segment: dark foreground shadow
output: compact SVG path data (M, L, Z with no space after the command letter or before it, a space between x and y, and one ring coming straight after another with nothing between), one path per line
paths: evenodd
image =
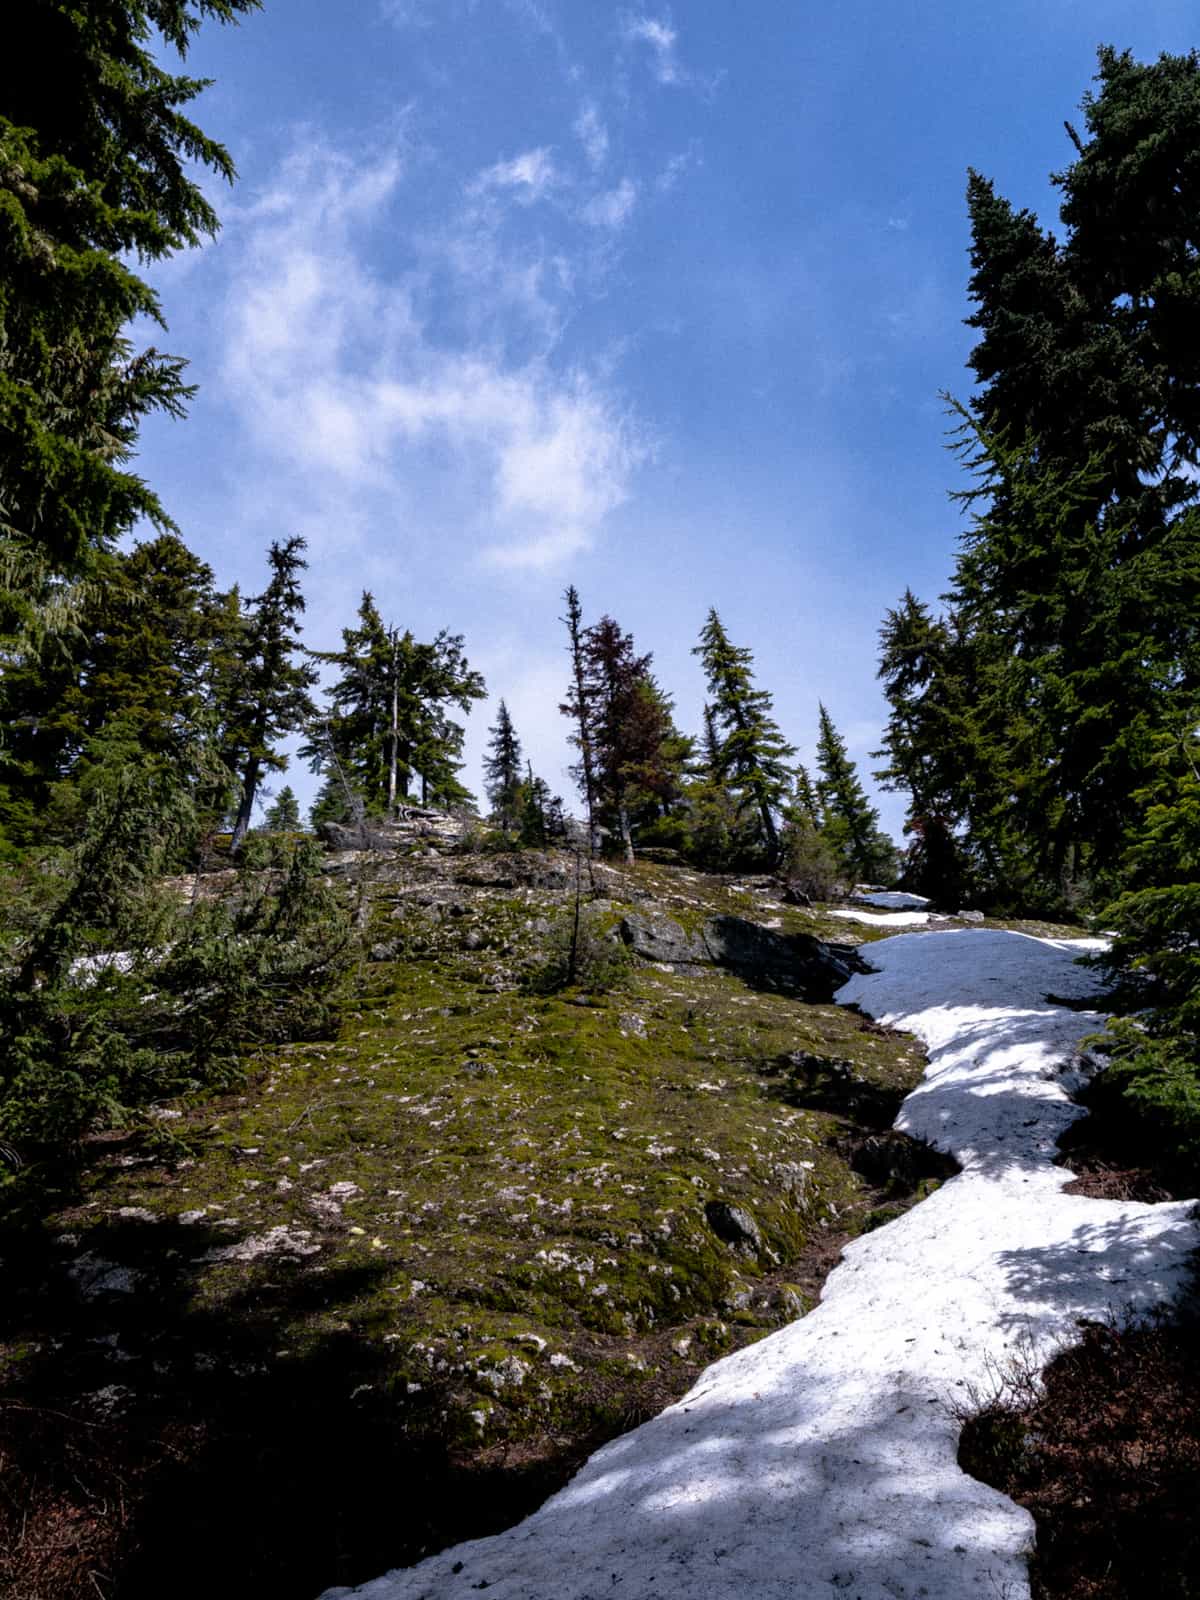
M437 1381L413 1395L395 1381L384 1347L348 1330L312 1334L313 1314L362 1299L389 1270L387 1265L320 1271L281 1259L270 1262L245 1291L215 1301L201 1258L232 1240L202 1227L124 1222L104 1230L75 1279L54 1265L54 1243L32 1233L2 1241L6 1293L0 1311L0 1347L8 1356L0 1405L0 1590L8 1600L274 1600L305 1600L328 1586L357 1582L457 1541L510 1526L543 1501L600 1442L645 1417L598 1405L595 1430L504 1454L459 1449L444 1435ZM154 1268L148 1267L146 1234L152 1234Z

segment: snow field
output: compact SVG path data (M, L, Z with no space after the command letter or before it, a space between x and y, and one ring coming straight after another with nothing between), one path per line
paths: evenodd
M513 1530L452 1549L352 1590L330 1590L324 1600L457 1600L485 1590L489 1600L802 1600L1025 1600L1033 1523L1024 1510L958 1469L955 1407L1021 1351L1040 1361L1076 1339L1078 1319L1136 1314L1171 1298L1184 1284L1188 1255L1200 1242L1193 1201L1155 1205L1094 1200L1062 1193L1072 1174L1052 1164L1057 1136L1080 1112L1070 1102L1077 1042L1102 1024L1100 1014L1051 1005L1045 995L1087 998L1096 980L1073 959L1092 945L991 931L959 930L896 936L865 951L878 971L851 979L838 998L921 1037L931 1054L928 1075L905 1103L897 1125L955 1154L964 1171L899 1219L851 1243L812 1314L706 1369L690 1393L654 1420L596 1452L568 1486Z

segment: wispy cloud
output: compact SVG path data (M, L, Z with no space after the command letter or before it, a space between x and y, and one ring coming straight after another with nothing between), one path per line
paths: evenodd
M554 164L551 151L545 146L523 152L507 161L500 161L481 172L470 187L470 192L482 193L490 189L505 189L517 191L517 197L522 203L531 204L541 199L562 180Z
M624 177L616 187L593 197L582 208L580 214L584 221L594 227L617 229L624 225L629 218L636 204L638 193L636 184L629 177Z
M609 513L627 497L632 472L645 451L637 429L603 379L581 369L559 370L548 350L518 362L504 357L504 331L515 297L494 247L472 262L429 248L421 271L388 278L371 264L370 235L391 221L405 175L400 153L354 157L310 138L297 146L267 190L231 217L223 247L229 272L223 333L225 393L263 467L259 483L274 518L286 506L288 519L322 549L354 539L381 505L395 522L447 523L457 531L456 559L477 557L514 568L549 566L593 541ZM475 293L484 303L473 337L448 342L426 309L473 272ZM489 169L515 184L535 187L547 174L539 151ZM556 271L553 262L533 262L523 293L543 296ZM522 280L521 263L513 261L507 277Z
M622 18L621 29L624 40L632 44L643 44L649 47L658 81L666 85L677 85L687 80L679 62L676 49L679 34L666 18L627 14Z
M604 165L609 151L609 136L607 128L594 101L589 100L584 102L573 126L573 130L582 145L589 164L596 171Z
M655 189L660 193L670 193L689 170L700 164L700 146L698 141L692 140L687 149L673 155L667 160L654 181Z

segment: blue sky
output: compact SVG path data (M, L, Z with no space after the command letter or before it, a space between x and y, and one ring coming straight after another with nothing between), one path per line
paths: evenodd
M1070 159L1062 119L1074 116L1102 41L1148 56L1197 43L1189 6L1172 0L1010 0L1005 4L846 0L834 7L744 0L642 7L567 0L273 0L236 29L204 28L187 69L216 79L196 117L233 151L240 182L213 194L225 226L217 242L157 270L173 350L188 356L199 393L187 423L151 422L138 463L221 583L261 587L266 544L297 531L310 542L308 642L329 648L369 586L385 618L426 637L444 626L461 633L493 696L471 718L465 781L477 788L485 732L503 695L536 769L568 796L566 729L556 707L565 683L561 591L574 581L590 620L608 611L648 650L687 730L698 729L704 688L691 648L710 604L754 655L784 731L810 760L823 699L867 778L886 710L875 680L876 629L907 584L931 600L947 585L960 521L945 495L957 483L939 391L967 394L965 171L974 164L1015 200L1055 220L1048 173ZM899 835L902 798L879 796L884 823ZM287 778L307 797L313 781L295 767Z

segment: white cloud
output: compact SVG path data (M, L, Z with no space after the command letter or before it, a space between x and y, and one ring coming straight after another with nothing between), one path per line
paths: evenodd
M655 180L655 188L660 193L669 193L686 173L700 161L700 147L698 141L693 140L685 151L676 153L668 159Z
M614 189L598 194L583 206L580 213L581 218L593 227L619 228L627 221L633 210L637 200L637 186L626 176Z
M678 34L666 19L628 14L622 20L622 37L629 43L638 43L647 45L652 53L655 74L659 82L665 85L677 85L687 81L687 76L679 64L676 52Z
M601 380L583 371L559 371L549 348L517 361L502 354L514 312L546 301L551 282L560 290L568 269L551 261L506 261L493 240L457 257L447 241L428 243L422 268L406 276L388 277L371 262L370 231L389 225L404 171L396 153L356 160L311 140L286 162L272 188L229 218L223 249L230 273L222 331L225 390L261 468L256 487L267 515L301 524L317 551L346 546L384 505L392 527L453 528L456 560L479 555L509 567L546 567L592 542L607 515L627 497L632 471L644 453L636 428ZM433 337L423 310L427 298L466 288L474 321L469 338ZM372 533L373 560L384 547L379 529ZM544 164L533 159L527 168L533 182Z
M605 165L609 149L609 136L607 128L594 101L585 101L573 126L573 130L583 147L587 160L594 171Z
M545 146L526 151L507 161L500 161L479 174L470 187L471 193L482 193L489 190L504 189L517 191L517 197L522 203L531 204L545 197L548 192L562 181L555 167L550 149Z

